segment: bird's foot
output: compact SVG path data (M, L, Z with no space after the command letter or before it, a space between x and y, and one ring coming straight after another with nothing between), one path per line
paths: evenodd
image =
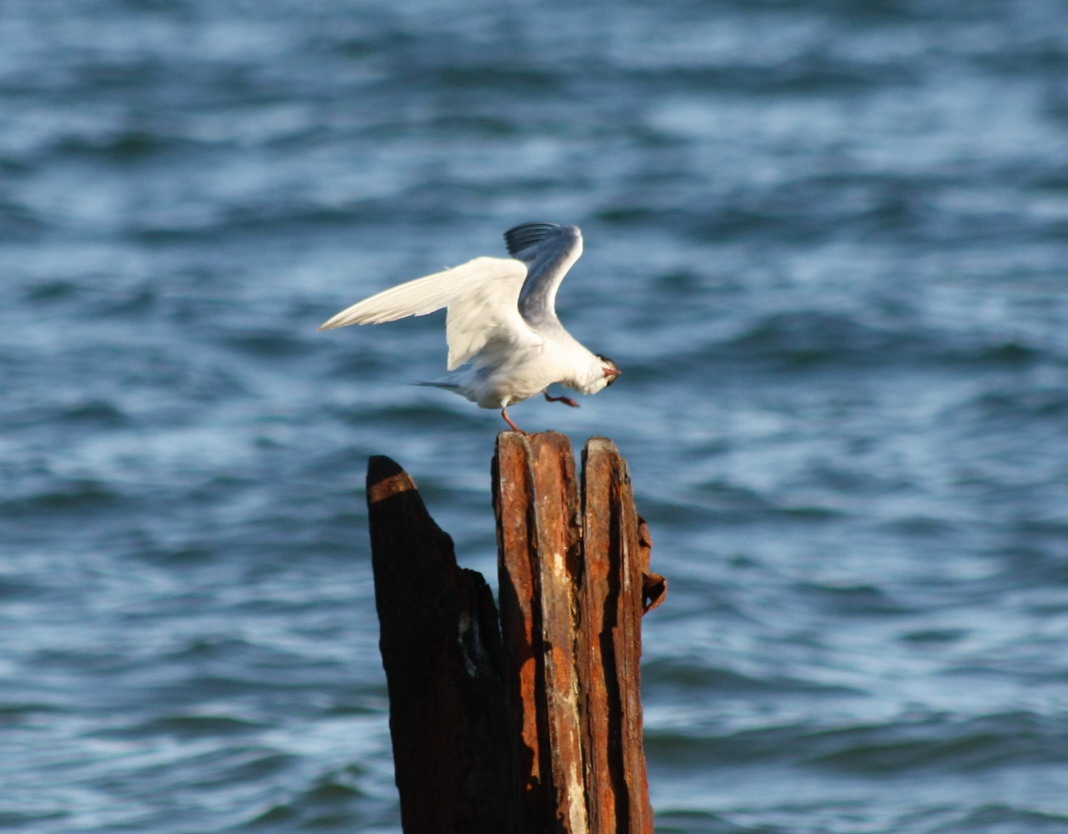
M579 408L580 404L573 399L565 396L552 396L547 393L549 392L543 392L546 399L550 402L561 402L573 408Z
M503 418L512 429L526 436L530 434L520 428L509 416L506 408L502 408L501 414Z

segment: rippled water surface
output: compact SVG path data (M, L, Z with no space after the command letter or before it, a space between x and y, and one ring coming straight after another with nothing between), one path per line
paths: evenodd
M0 10L0 829L37 832L399 831L361 486L368 454L388 453L412 472L469 568L495 571L488 466L500 418L447 393L404 384L439 375L445 360L441 317L318 334L319 322L366 294L481 254L504 254L500 232L527 219L578 223L587 251L562 288L560 311L575 335L622 366L621 382L574 411L536 399L511 411L523 427L612 436L628 457L671 597L645 620L644 696L652 798L661 832L1068 833L1068 8L1060 0L580 3L94 1L62 4L13 0Z

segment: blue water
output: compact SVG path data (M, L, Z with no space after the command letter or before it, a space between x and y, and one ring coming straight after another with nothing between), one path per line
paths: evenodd
M577 337L624 368L620 382L574 411L536 399L511 411L524 428L613 437L629 460L671 596L645 620L644 699L652 799L660 832L863 834L1068 832L1068 7L1060 0L577 3L135 0L0 4L0 829L33 832L399 832L361 487L368 454L387 453L411 471L468 567L495 572L488 467L500 417L447 393L404 384L440 375L445 359L441 317L317 334L327 316L374 291L481 254L504 254L501 231L529 219L579 224L587 251L562 288L560 312Z

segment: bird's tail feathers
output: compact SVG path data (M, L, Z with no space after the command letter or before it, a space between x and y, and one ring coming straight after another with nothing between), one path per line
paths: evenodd
M463 386L459 384L456 380L451 380L443 377L442 379L430 381L418 381L409 384L420 386L433 387L459 392L463 390Z

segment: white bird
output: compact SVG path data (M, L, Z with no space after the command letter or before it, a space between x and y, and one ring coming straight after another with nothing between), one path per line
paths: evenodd
M611 384L621 372L614 362L585 348L564 328L555 311L556 293L565 275L582 253L582 234L576 226L529 222L511 229L504 234L510 258L479 257L458 266L393 287L345 309L322 324L319 331L355 324L377 324L447 309L446 334L448 347L447 376L421 384L452 390L483 408L499 409L508 426L525 434L509 417L507 407L543 392L547 400L579 407L572 398L550 396L546 389L555 382L587 394L595 394Z

